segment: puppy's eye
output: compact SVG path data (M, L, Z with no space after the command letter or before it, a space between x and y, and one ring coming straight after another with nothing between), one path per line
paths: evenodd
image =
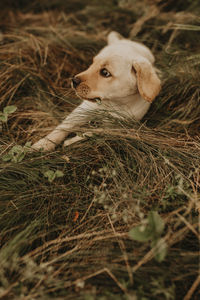
M100 75L103 77L107 77L105 78L110 77L112 76L110 72L105 68L102 68L100 71Z

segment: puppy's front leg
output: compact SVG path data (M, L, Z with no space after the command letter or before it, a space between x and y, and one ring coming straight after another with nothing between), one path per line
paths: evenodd
M77 127L86 123L89 118L89 116L88 112L93 110L96 109L96 105L92 103L86 103L89 101L85 101L75 109L69 116L49 134L34 144L33 144L32 148L35 150L52 151L55 149L56 145L60 144L65 138L68 134L71 131L76 127Z

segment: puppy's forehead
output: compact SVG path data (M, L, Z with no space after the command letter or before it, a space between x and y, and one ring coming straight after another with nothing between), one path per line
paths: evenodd
M115 45L109 45L105 47L101 50L97 56L99 58L107 58L111 57L122 58L125 60L126 60L131 56L134 54L133 48L128 45L124 45L120 43L121 44Z
M109 46L108 46L101 50L101 52L95 57L94 58L94 63L102 67L107 67L116 68L114 69L121 67L131 64L131 57L126 55L124 55L124 53L117 51L112 51L111 47Z
M105 47L101 50L97 56L99 58L107 58L112 57L114 56L119 58L117 59L124 60L125 62L129 61L131 61L134 59L139 59L144 57L146 58L152 63L154 62L154 58L152 54L148 48L143 45L136 42L135 42L123 40L116 43L112 44L114 45L109 45Z
M94 61L96 64L103 65L114 65L118 62L119 64L119 61L123 61L124 62L128 61L128 59L124 58L120 55L113 54L105 55L100 55L98 54L95 58L94 56Z

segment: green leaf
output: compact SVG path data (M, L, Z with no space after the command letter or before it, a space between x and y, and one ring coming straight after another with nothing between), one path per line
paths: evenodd
M12 154L8 153L9 154L5 154L2 158L3 161L6 162L11 160L12 158Z
M53 180L54 180L56 176L54 171L50 170L46 171L44 174L44 176L47 177L49 182L53 182Z
M62 171L58 170L55 172L55 175L57 178L65 176L64 175L64 173Z
M17 163L18 162L17 157L18 156L13 155L12 158L12 162Z
M152 234L151 231L150 231L148 226L145 226L147 227L143 229L143 226L139 225L141 226L137 226L133 228L129 231L129 236L133 239L137 241L144 242L145 242L151 239L152 238Z
M9 106L7 106L3 109L3 113L6 114L10 114L14 113L17 109L17 107L13 105Z
M7 122L8 118L8 115L6 114L1 113L0 116L0 121L5 122Z
M28 142L24 145L23 150L25 154L29 152L31 148L31 142Z
M144 225L140 225L135 227L130 230L129 235L132 239L142 242L145 242L151 239L153 241L158 238L159 238L162 233L164 229L164 222L163 220L156 211L152 211L150 212L149 212L147 220L148 222L145 226L144 228Z
M167 244L163 238L160 238L160 239L152 241L151 245L153 249L155 246L155 252L154 256L155 258L158 262L162 262L165 258L167 254Z
M17 162L21 162L25 156L25 154L26 153L22 152L18 154L17 154L16 158Z
M25 146L24 147L30 148L31 146L31 142L26 142Z
M13 147L9 152L9 153L13 154L17 153L16 154L23 152L23 147L20 145L17 145L13 146Z
M163 220L158 213L159 212L154 211L150 211L152 212L149 212L148 217L148 224L152 233L153 233L154 237L154 238L159 237L162 233L164 229L164 227L165 225Z

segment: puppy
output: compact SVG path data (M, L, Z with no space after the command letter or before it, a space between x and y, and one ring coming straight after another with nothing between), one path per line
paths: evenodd
M124 38L116 32L111 32L108 36L108 45L102 49L98 55L94 57L92 65L85 71L75 76L72 80L72 87L76 93L83 101L69 116L48 135L34 144L32 148L36 150L52 151L57 145L63 141L70 132L76 127L82 125L88 121L89 116L88 112L101 109L108 111L116 116L120 116L117 112L126 117L131 117L140 120L145 115L154 99L160 92L161 84L153 66L154 61L154 57L150 50L145 46L139 43L128 40ZM83 139L77 136L76 137L66 141L64 145L68 145L81 139Z

